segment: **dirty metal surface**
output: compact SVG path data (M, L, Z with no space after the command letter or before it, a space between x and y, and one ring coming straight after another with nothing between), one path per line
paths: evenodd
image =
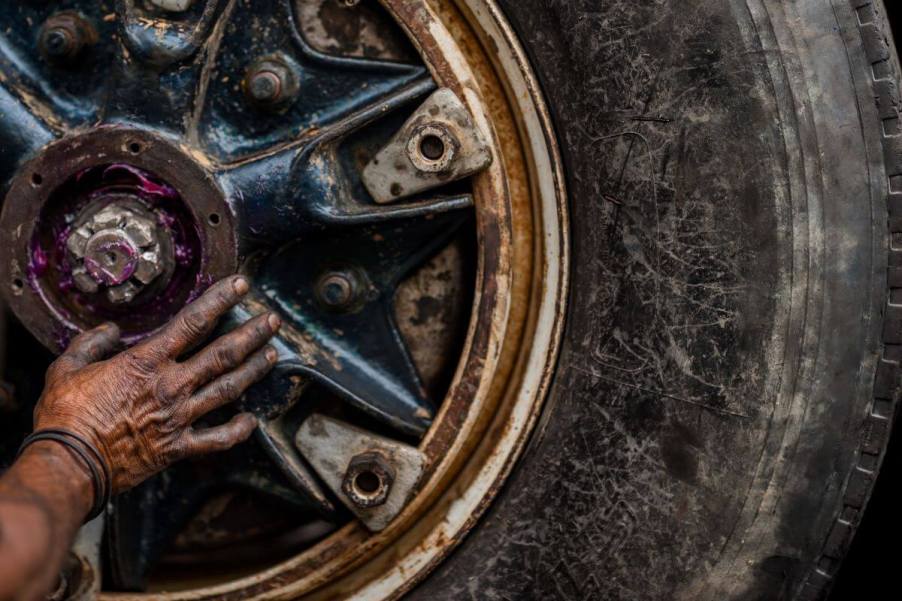
M400 512L412 494L423 472L426 458L414 447L388 439L322 415L314 414L305 420L296 434L295 442L320 476L344 504L373 531L383 530ZM380 455L391 471L387 474L378 469L379 457L371 458L366 455ZM373 480L384 480L369 486L357 482L367 477ZM355 470L354 461L359 463Z
M398 132L373 158L363 171L363 183L376 202L387 203L402 199L439 185L473 175L491 165L492 154L484 135L475 125L472 117L461 101L450 89L440 89L435 92L415 111Z
M405 37L397 35L395 22L378 5L378 0L364 0L360 2L340 0L296 0L302 36L317 50L327 54L384 60L408 63L415 63L420 60L414 48Z

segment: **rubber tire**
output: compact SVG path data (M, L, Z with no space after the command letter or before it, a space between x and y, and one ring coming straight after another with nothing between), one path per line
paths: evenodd
M899 383L902 342L902 130L899 118L899 67L881 1L853 0L609 0L500 0L544 86L566 162L572 232L572 292L559 367L538 430L505 487L474 531L408 598L419 600L633 599L637 600L824 599L867 503L890 435Z

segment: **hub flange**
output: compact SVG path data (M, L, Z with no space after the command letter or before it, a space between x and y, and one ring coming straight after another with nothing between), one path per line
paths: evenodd
M49 348L60 351L76 333L105 321L117 322L126 342L134 342L158 328L211 283L237 271L238 257L233 215L223 193L207 169L169 140L147 131L109 127L60 140L45 147L38 156L23 165L12 182L0 218L0 282L8 288L7 303L25 325Z

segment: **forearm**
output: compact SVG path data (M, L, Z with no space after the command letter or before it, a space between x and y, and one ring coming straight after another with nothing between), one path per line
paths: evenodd
M30 445L18 460L0 479L0 601L41 599L55 586L67 554L79 527L91 508L94 493L88 469L79 458L63 446L51 441L41 441Z

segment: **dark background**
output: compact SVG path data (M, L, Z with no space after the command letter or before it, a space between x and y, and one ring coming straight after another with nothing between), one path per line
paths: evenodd
M902 448L900 420L896 419L895 431L871 500L849 553L838 575L836 585L829 601L846 601L896 599L902 598L902 590L899 586L897 572L902 570L902 558L897 539L902 530ZM898 51L902 54L902 3L898 0L884 0L892 23Z

